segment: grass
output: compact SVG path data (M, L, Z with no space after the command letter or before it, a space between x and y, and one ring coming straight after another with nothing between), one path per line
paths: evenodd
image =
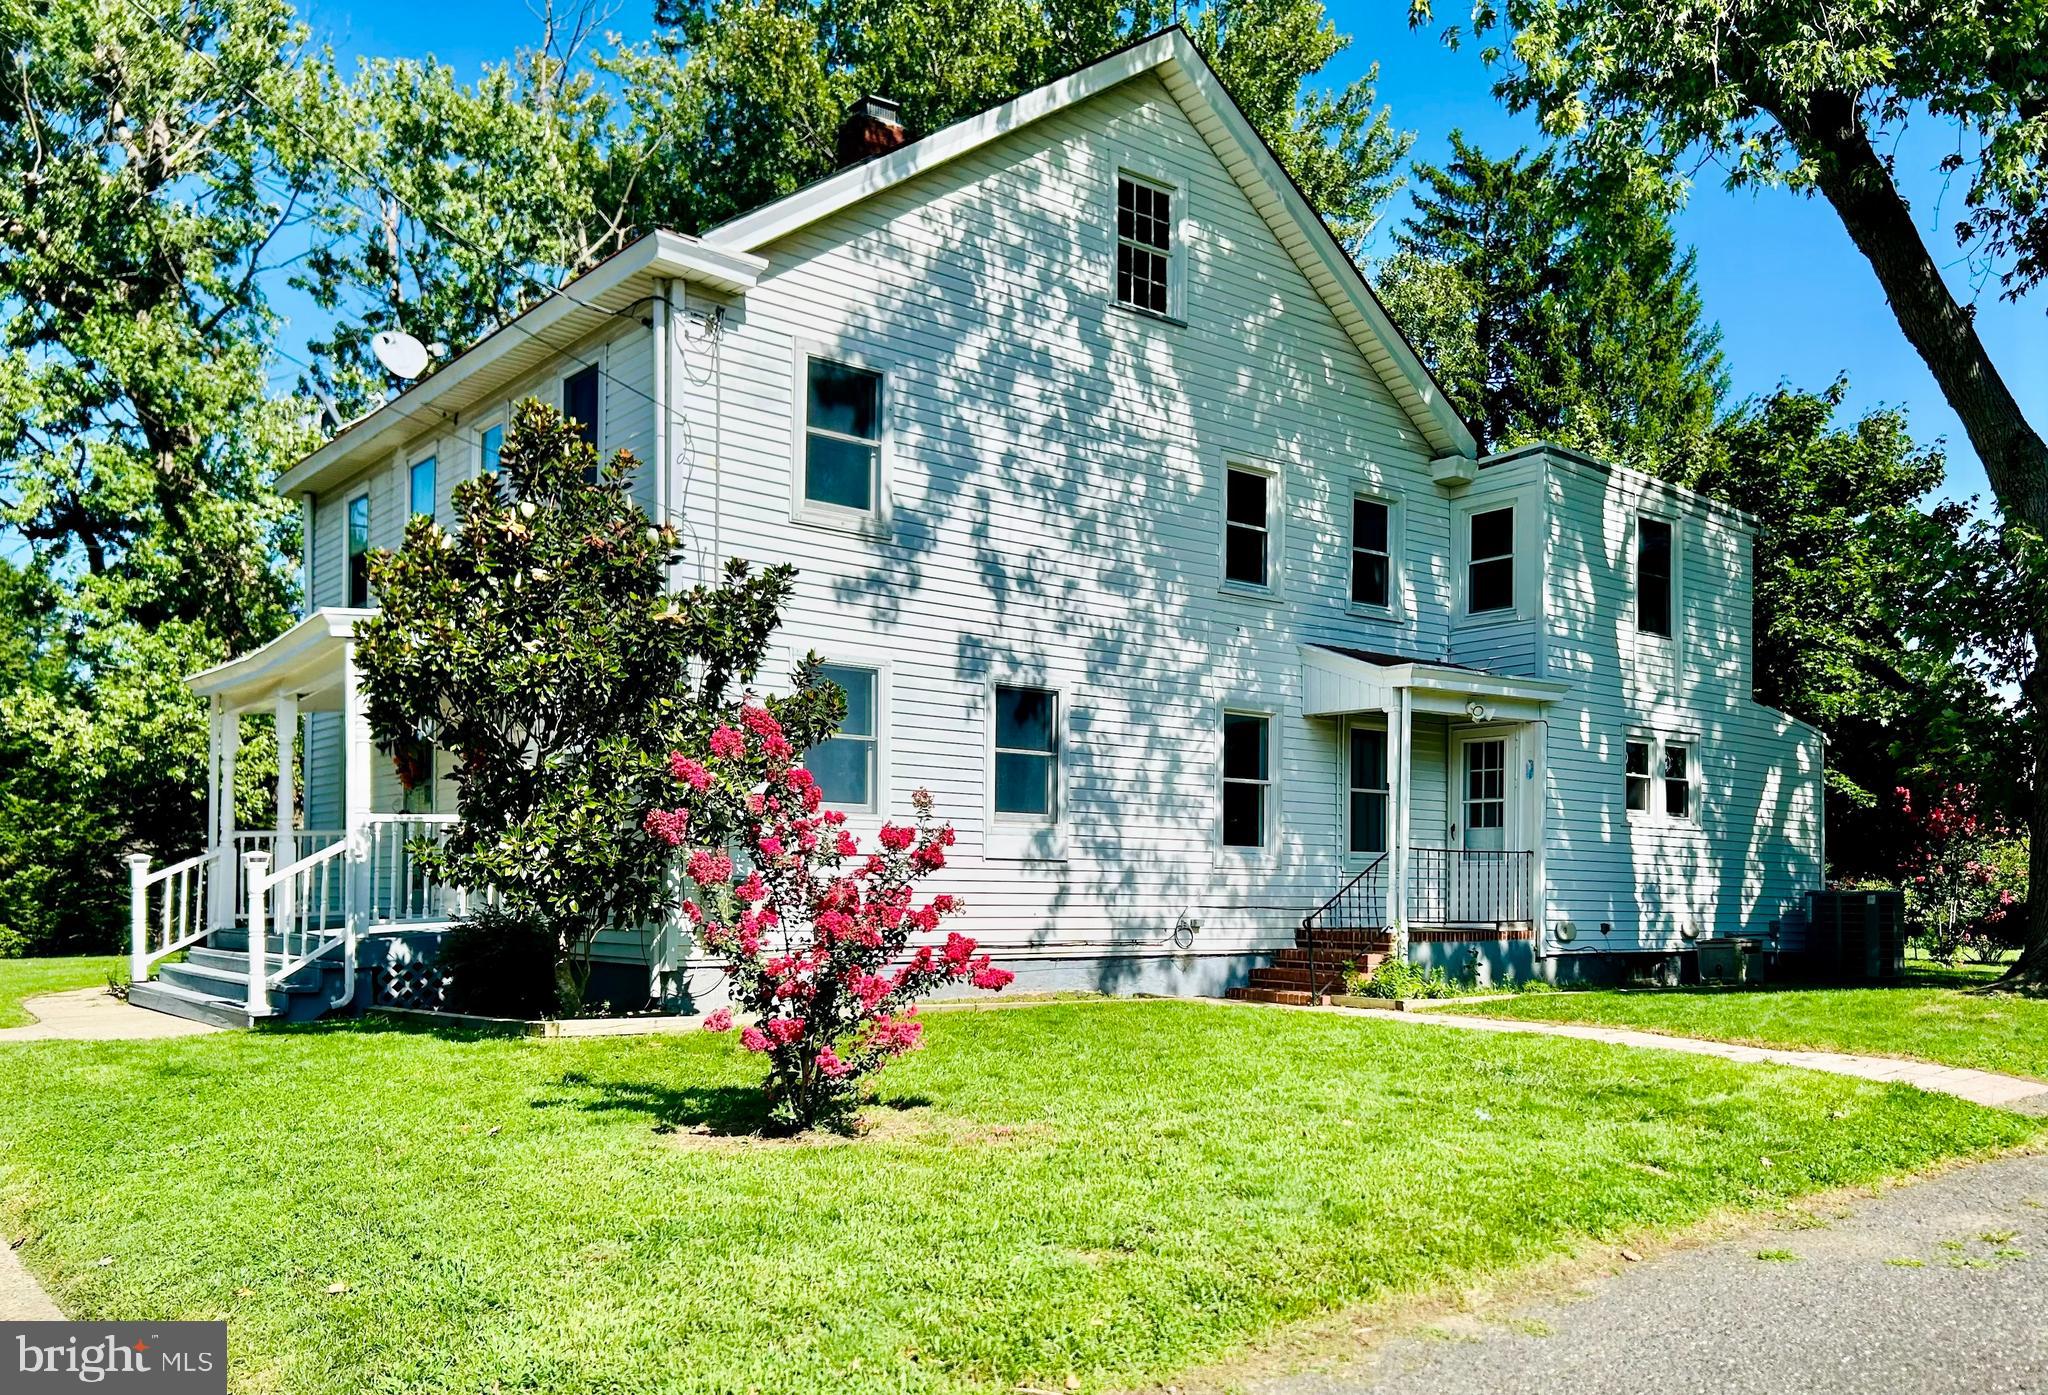
M1910 1058L2048 1080L2048 999L1971 992L2000 971L1976 968L1914 968L1899 987L1636 990L1534 995L1449 1009L1492 1017L1587 1023L1762 1045Z
M797 1144L721 1136L754 1118L756 1066L724 1035L534 1041L425 1033L376 1024L127 1043L41 1043L0 1048L0 1228L72 1317L228 1318L238 1392L949 1392L1151 1384L1220 1358L1278 1324L1353 1303L1454 1287L1550 1256L2034 1140L2042 1123L1894 1086L1558 1039L1477 1037L1320 1014L1154 1001L931 1014L928 1048L891 1068L868 1137Z
M44 994L104 985L110 975L118 974L125 982L127 962L122 956L95 956L88 957L0 959L0 1029L30 1024L35 1018L21 1005L25 999Z

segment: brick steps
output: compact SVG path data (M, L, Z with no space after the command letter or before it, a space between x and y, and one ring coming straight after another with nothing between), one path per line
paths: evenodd
M1226 995L1231 1000L1305 1006L1318 997L1343 991L1343 968L1348 963L1369 973L1388 958L1392 949L1391 935L1380 929L1319 930L1314 937L1314 983L1311 979L1310 952L1297 935L1297 946L1279 951L1270 965L1251 970L1246 985L1229 989Z

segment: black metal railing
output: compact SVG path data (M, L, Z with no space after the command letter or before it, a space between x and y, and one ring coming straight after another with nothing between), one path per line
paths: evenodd
M1498 925L1530 921L1533 916L1533 851L1524 850L1483 851L1458 848L1415 847L1410 850L1407 880L1408 922L1423 925Z
M1386 927L1388 857L1383 853L1348 881L1327 901L1303 918L1298 939L1307 957L1308 989L1312 1005L1320 1001L1320 984L1317 972L1316 938L1318 932L1378 930Z

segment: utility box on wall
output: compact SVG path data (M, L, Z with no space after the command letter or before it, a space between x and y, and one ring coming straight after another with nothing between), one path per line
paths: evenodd
M1808 893L1808 926L1805 950L1800 957L1800 967L1808 977L1842 981L1890 980L1902 975L1906 934L1904 896L1900 891L1874 891L1820 891Z

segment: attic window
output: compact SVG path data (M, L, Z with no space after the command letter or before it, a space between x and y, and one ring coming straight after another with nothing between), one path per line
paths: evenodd
M1171 313L1172 235L1172 190L1120 173L1117 183L1117 301L1121 305L1164 316Z

